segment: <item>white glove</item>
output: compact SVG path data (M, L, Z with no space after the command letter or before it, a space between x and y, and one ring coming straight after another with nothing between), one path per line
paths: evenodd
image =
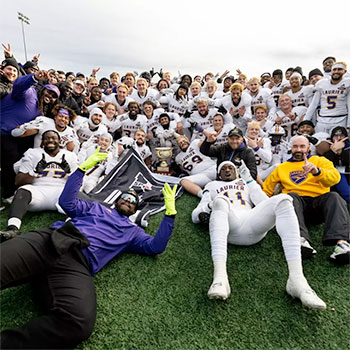
M241 160L241 164L238 169L238 172L240 176L245 182L249 182L253 181L253 179L251 175L249 170L243 160Z
M30 130L40 129L44 121L42 118L37 118L32 121L24 124L25 128L25 129Z
M16 128L11 131L11 135L14 137L19 137L23 135L26 131L25 124L22 125Z

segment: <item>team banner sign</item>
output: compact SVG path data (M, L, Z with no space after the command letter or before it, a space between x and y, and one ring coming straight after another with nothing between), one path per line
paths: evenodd
M130 219L140 226L147 227L150 216L165 209L162 190L166 182L171 186L178 184L176 195L176 200L182 195L183 190L179 183L179 178L152 173L147 167L138 154L134 149L131 148L125 156L103 180L88 194L79 193L79 197L86 200L97 201L109 206L113 206L114 202L122 192L131 189L135 190L139 196L140 202L138 210Z

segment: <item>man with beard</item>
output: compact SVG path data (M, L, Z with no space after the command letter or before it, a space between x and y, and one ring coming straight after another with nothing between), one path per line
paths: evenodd
M292 156L288 161L281 164L274 170L264 182L263 189L268 196L272 196L277 183L282 184L282 192L290 195L293 199L293 205L298 218L300 228L302 253L304 258L311 257L316 254L316 250L310 245L311 239L308 232L307 224L314 224L325 223L322 243L326 246L335 246L334 251L329 258L336 263L342 265L349 264L350 253L349 234L349 215L347 211L346 203L337 192L330 192L330 187L336 185L340 180L340 174L331 161L323 157L315 156L310 156L310 145L308 139L303 136L299 136L294 139L292 146Z
M102 269L107 263L124 252L155 256L163 252L172 234L176 212L175 205L176 186L172 189L166 183L163 190L165 206L165 215L155 235L150 235L130 221L129 217L138 210L139 197L133 189L121 193L115 203L115 209L107 207L97 202L91 202L79 199L78 194L85 172L107 157L107 153L98 153L98 148L69 178L59 199L59 204L71 219L65 222L59 221L49 227L32 231L9 240L1 244L1 289L28 282L35 282L46 308L45 313L27 323L21 327L1 331L1 348L62 349L72 349L89 337L93 330L97 311L96 298L92 276Z
M287 262L289 275L286 287L286 292L294 298L298 298L304 306L316 309L325 309L326 305L310 287L303 273L300 247L298 222L292 204L292 198L285 194L280 194L272 198L268 198L251 176L249 170L243 162L238 169L230 160L220 164L218 171L218 180L211 182L204 188L202 200L192 214L192 220L196 223L200 222L200 217L204 214L210 215L209 228L212 256L214 270L212 283L207 294L210 299L217 299L226 300L230 294L230 286L228 278L226 264L228 243L241 246L249 246L260 242L266 235L269 230L276 226L276 230L281 239L284 252Z
M93 108L90 113L88 120L84 120L75 127L74 128L81 144L86 141L92 137L97 137L104 133L108 132L107 128L102 122L104 113L98 108ZM78 146L76 150L79 150L79 144Z
M134 138L133 148L136 150L145 163L148 168L151 169L152 158L152 154L149 147L145 144L146 137L146 133L143 129L139 129L135 131Z
M347 70L346 62L337 62L332 66L331 75L331 79L323 79L318 82L315 87L316 91L305 116L304 120L313 120L316 111L319 105L320 105L319 117L317 119L316 128L316 132L322 131L330 134L332 129L336 126L350 127L350 79L344 79L344 76Z
M24 153L22 159L15 163L14 167L16 174L15 182L16 186L20 186L16 193L9 209L9 217L7 227L5 231L0 232L0 239L5 240L18 235L23 217L28 210L33 212L48 210L57 210L56 204L65 184L69 174L77 168L77 158L75 154L66 150L60 150L59 146L60 138L57 131L49 130L42 134L43 148L30 149Z
M291 89L286 92L286 94L290 96L292 100L292 103L293 107L300 106L309 106L313 97L314 91L314 87L313 85L303 86L301 85L303 80L302 76L298 71L294 71L290 77L289 81L290 83Z
M181 171L190 175L181 178L180 183L186 191L201 198L202 196L202 189L206 184L215 179L216 175L216 170L215 161L201 153L199 148L202 140L196 139L190 143L190 142L186 136L179 136L176 141L181 151L175 158L175 162L181 167Z
M189 118L184 119L183 127L189 129L189 133L192 134L191 141L198 139L203 139L203 130L206 129L212 125L213 118L217 113L217 109L209 109L208 100L204 98L200 98L196 103L197 107L197 111L194 111Z
M243 92L244 88L243 84L237 83L233 83L230 88L230 95L226 96L221 99L215 101L215 106L218 110L218 112L223 113L225 118L225 123L232 123L234 124L245 133L247 127L247 123L251 120L251 96L247 93Z
M73 89L73 83L69 81L64 81L66 82L59 83L58 86L60 90L60 96L57 102L68 107L72 109L77 115L81 114L80 108L78 104L72 95Z
M148 120L146 116L141 114L140 105L135 101L131 101L128 105L129 112L121 115L118 118L122 125L119 130L122 136L127 136L133 138L136 130L142 128L147 134L147 124Z
M217 169L223 161L231 161L235 163L243 160L247 166L253 178L256 179L257 177L257 170L255 157L253 152L246 144L244 139L242 130L235 127L229 131L228 136L227 142L222 144L216 144L217 135L214 133L207 134L206 138L200 146L200 150L204 155L209 157L213 157L217 159Z

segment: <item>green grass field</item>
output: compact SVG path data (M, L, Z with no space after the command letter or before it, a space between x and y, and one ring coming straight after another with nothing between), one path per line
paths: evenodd
M178 213L173 234L165 252L156 258L125 254L113 261L94 277L98 301L98 314L94 331L90 338L80 345L78 349L178 349L182 350L207 349L349 349L350 302L350 283L349 267L337 267L327 260L333 248L321 246L322 226L312 228L313 246L319 252L313 260L304 262L304 272L310 284L327 304L327 310L321 311L304 309L299 302L292 299L284 292L287 278L287 268L279 238L274 230L259 244L249 247L228 246L228 268L232 294L226 302L208 300L206 294L211 282L212 270L208 231L191 223L190 211L197 205L198 199L186 194L177 202ZM1 291L1 329L19 326L41 312L31 297L31 291L28 285ZM29 214L24 219L23 231L47 225L63 217L56 213ZM161 220L163 212L151 218L147 232L154 234ZM1 227L5 228L7 220L7 210L1 213Z

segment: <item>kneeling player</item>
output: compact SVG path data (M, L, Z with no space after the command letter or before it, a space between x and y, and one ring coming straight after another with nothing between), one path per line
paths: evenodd
M209 183L203 191L202 200L192 214L192 220L196 223L200 221L199 217L211 210L209 225L214 272L213 281L208 292L209 299L227 299L231 293L226 269L227 249L227 243L239 245L252 245L262 240L270 229L276 225L276 230L281 238L285 256L287 261L289 273L286 289L288 294L295 298L299 298L304 306L319 309L325 309L326 305L311 288L303 274L302 266L298 220L294 211L291 197L283 194L268 198L251 176L249 170L243 162L238 170L241 178L237 178L237 170L233 162L225 161L218 167L218 173L220 180Z

